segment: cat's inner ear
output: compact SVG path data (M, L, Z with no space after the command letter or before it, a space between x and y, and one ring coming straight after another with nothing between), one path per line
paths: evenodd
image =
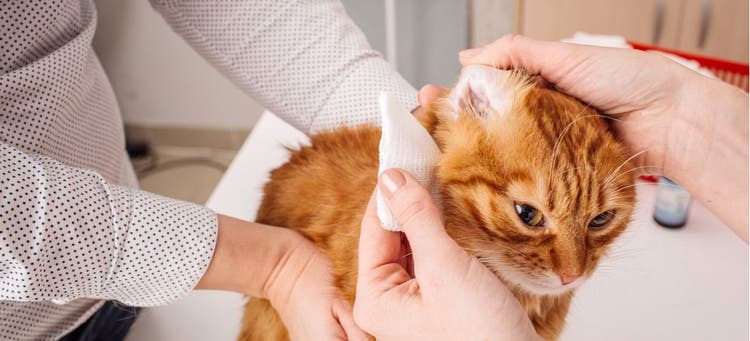
M483 122L495 115L507 115L511 109L514 101L520 97L531 84L519 73L481 65L472 65L464 68L456 85L452 90L448 98L452 107L453 113L456 117L463 112L474 115Z

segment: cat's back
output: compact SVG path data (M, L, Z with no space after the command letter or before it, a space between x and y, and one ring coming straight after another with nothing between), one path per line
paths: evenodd
M315 242L339 229L351 229L351 224L360 218L377 181L378 153L380 129L369 124L352 128L344 127L312 136L310 145L292 151L289 161L271 172L269 181L264 188L264 197L258 212L256 220L261 223L297 229Z

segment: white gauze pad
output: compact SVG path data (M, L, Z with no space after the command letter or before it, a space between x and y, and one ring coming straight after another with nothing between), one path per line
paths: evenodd
M435 203L439 205L437 189L434 177L434 169L440 157L440 150L427 130L406 110L391 96L385 92L381 92L379 101L380 105L382 133L379 148L379 175L384 171L391 168L401 168L411 173L418 182L430 192ZM400 227L387 206L384 198L378 188L377 195L377 213L383 228L393 231L402 231Z

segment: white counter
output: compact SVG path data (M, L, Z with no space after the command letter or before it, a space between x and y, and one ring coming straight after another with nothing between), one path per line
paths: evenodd
M654 192L653 185L643 183L638 189L639 200L635 221L614 246L610 257L604 261L592 278L580 288L574 300L562 340L744 340L748 340L748 246L737 237L702 206L694 202L688 224L680 230L671 230L660 227L651 221ZM306 137L267 112L261 118L208 201L207 206L221 213L252 220L262 195L262 187L270 170L284 163L288 156L283 146L295 146ZM219 292L196 292L169 306L150 309L142 313L127 340L233 340L237 333L244 300L241 295Z

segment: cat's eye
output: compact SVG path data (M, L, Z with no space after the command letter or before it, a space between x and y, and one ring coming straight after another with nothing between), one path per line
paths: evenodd
M595 230L600 230L604 228L611 222L615 215L615 212L611 210L602 213L598 215L591 220L588 225L590 229Z
M518 215L522 222L531 227L540 227L544 226L545 222L544 217L540 211L533 207L529 205L521 203L514 203L516 211Z

